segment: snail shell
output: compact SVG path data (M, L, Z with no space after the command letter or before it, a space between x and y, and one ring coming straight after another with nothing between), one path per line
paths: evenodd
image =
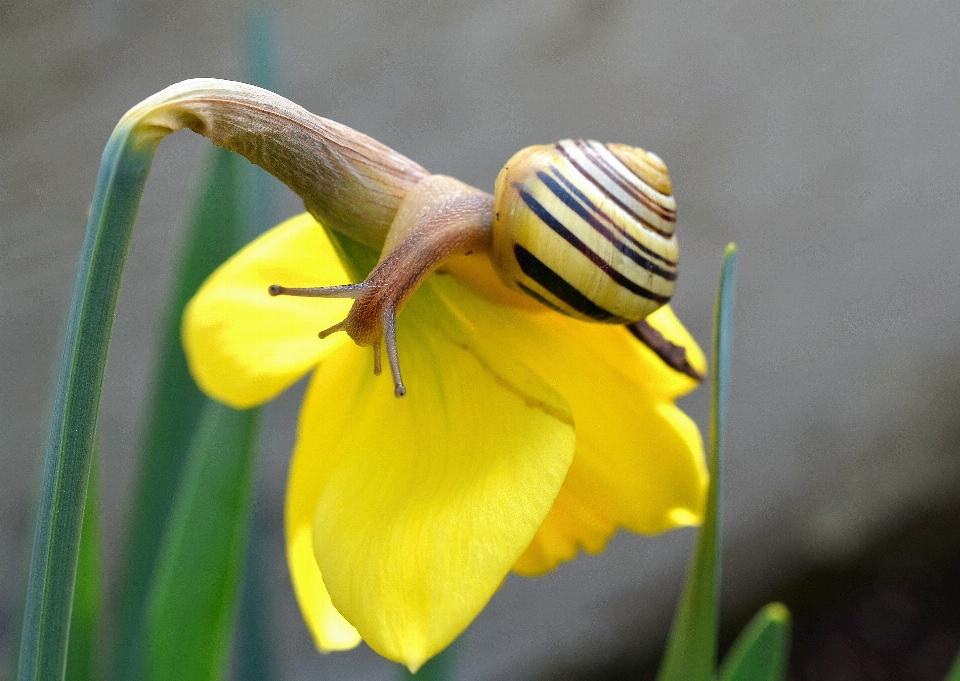
M554 144L523 148L508 161L497 178L492 236L492 253L497 272L507 286L524 292L547 306L579 319L621 324L639 321L668 301L674 291L678 265L678 246L674 231L677 210L667 169L660 157L641 149L619 144L603 144L589 140L563 140Z

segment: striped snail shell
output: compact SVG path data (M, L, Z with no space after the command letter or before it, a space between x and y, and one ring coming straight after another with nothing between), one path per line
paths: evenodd
M660 157L642 149L620 144L603 144L588 140L563 140L551 145L534 146L521 150L508 161L496 179L492 255L499 275L507 286L524 292L547 306L579 319L624 324L641 320L668 301L674 291L678 264L678 244L674 234L676 206L667 169Z

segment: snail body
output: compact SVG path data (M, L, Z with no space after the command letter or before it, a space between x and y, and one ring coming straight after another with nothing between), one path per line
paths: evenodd
M426 276L456 256L485 252L502 283L551 309L582 320L619 324L636 324L671 299L677 275L678 249L674 231L676 208L666 167L656 155L634 147L580 140L563 140L552 145L528 147L514 155L498 175L494 197L448 176L430 175L416 182L401 202L386 236L380 262L363 283L296 290L272 285L270 294L355 298L355 303L345 320L319 333L321 338L343 329L359 344L373 346L375 374L381 371L380 341L384 338L398 398L406 393L401 379L396 342L396 315Z

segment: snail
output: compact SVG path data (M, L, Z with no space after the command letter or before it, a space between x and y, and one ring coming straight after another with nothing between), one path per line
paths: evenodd
M670 300L677 276L678 248L674 231L676 207L666 166L659 157L640 148L582 140L563 140L554 144L528 147L511 157L498 176L493 197L447 176L431 175L417 183L402 203L386 237L381 261L363 283L318 288L289 288L276 284L269 288L270 295L285 295L355 298L347 319L319 333L320 338L345 330L357 344L373 346L375 374L381 372L381 337L385 344L397 397L405 395L396 345L396 314L424 277L455 255L478 251L487 252L502 283L552 309L582 320L620 324L635 324Z
M624 325L675 369L700 379L683 352L642 320L670 300L677 277L676 205L667 168L656 154L622 144L603 144L588 140L566 140L519 150L501 169L493 196L448 176L431 174L413 161L351 128L315 115L276 94L249 85L214 79L196 79L173 85L132 109L122 120L155 129L158 138L184 126L241 155L274 174L302 198L308 211L323 225L382 252L378 264L363 282L312 288L291 288L278 283L269 286L269 294L355 299L346 319L318 334L322 338L343 330L357 343L374 347L374 373L381 373L381 345L385 345L397 397L407 393L401 377L396 338L396 317L407 300L428 274L466 254L485 254L502 283L538 304L582 320Z
M639 321L671 299L677 275L678 247L674 232L676 206L666 166L658 156L639 148L581 140L563 140L553 145L528 147L514 155L499 174L495 187L495 204L492 230L493 260L504 283L565 314L585 320L623 324Z

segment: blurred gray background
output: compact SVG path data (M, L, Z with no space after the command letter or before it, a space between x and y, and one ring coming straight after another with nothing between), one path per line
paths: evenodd
M284 0L275 4L282 93L310 110L370 134L429 168L489 190L501 164L521 147L573 136L625 142L653 150L666 159L678 198L683 268L674 307L704 346L709 344L714 290L722 249L729 240L740 244L737 322L724 501L725 608L753 607L802 574L854 560L866 547L908 522L960 498L960 295L960 7L954 2L732 2L641 3L612 0L335 2ZM0 13L0 676L13 655L42 454L69 296L100 154L113 125L128 108L174 81L197 76L239 78L244 1L1 0ZM463 680L564 678L570 669L617 658L655 656L662 646L694 535L685 532L654 538L618 535L603 555L578 559L541 580L511 577L459 644ZM116 565L165 287L205 141L185 131L161 144L146 188L121 298L101 412L103 504L108 565ZM282 553L282 498L299 397L298 387L269 407L260 502L268 532L268 579L283 679L388 679L396 670L365 649L322 657L314 652L294 606ZM706 389L683 403L705 428ZM286 195L279 218L300 210L294 196Z

